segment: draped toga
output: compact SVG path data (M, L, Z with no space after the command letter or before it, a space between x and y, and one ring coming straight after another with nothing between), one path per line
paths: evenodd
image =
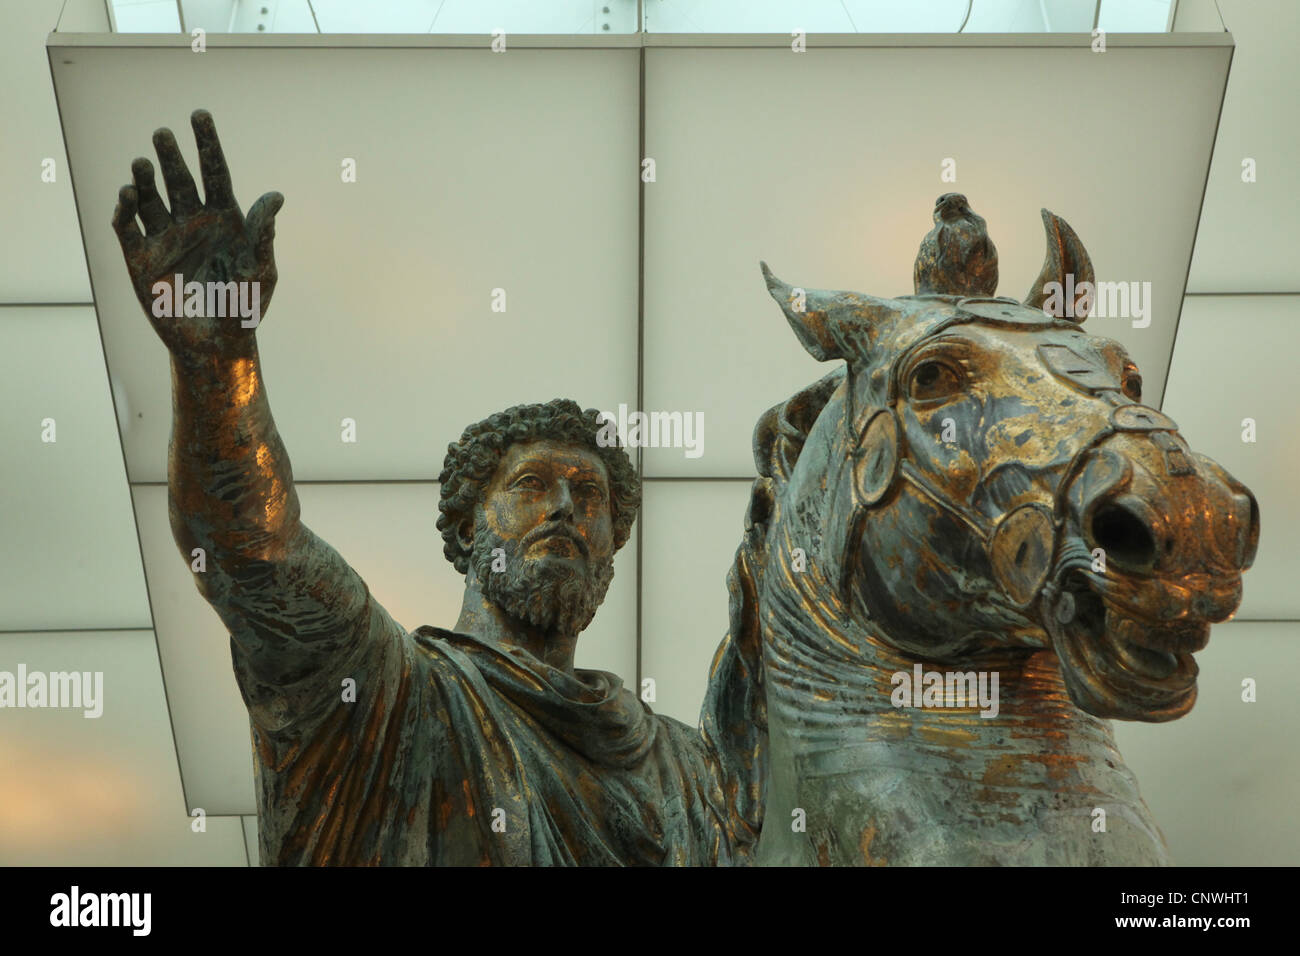
M253 560L208 583L204 593L230 629L235 673L251 718L262 864L266 865L725 865L746 863L760 825L765 722L755 645L727 637L716 656L699 730L654 712L609 672L577 669L571 676L520 649L425 625L407 634L372 596L361 578L325 543L305 529L309 559L291 567Z

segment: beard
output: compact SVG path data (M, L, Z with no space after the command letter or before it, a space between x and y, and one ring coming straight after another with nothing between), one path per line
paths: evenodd
M612 558L582 572L569 565L529 560L521 555L520 539L502 539L488 528L483 513L479 510L474 537L471 562L484 596L516 620L546 632L562 634L578 634L587 627L602 602L614 575ZM494 548L503 548L505 555L505 571L492 571Z

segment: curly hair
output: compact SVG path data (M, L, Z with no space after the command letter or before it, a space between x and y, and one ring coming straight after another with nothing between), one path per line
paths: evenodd
M595 438L603 424L596 409L583 410L570 399L555 399L545 404L516 405L467 427L458 442L450 445L438 480L441 484L437 526L444 540L444 554L462 575L467 572L472 551L463 545L458 535L458 527L484 499L486 488L509 447L522 442L545 440L575 444L595 451L605 466L610 480L611 504L615 552L627 542L641 502L640 484L628 455L619 445L600 446Z

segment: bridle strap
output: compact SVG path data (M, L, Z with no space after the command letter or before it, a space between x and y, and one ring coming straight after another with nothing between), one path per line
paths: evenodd
M927 499L976 534L987 552L1001 524L1013 511L991 522L964 505L946 498L920 471L911 459L903 430L899 427L898 404L901 398L900 372L918 350L955 325L978 324L996 327L1017 326L1041 330L1047 328L1078 329L1077 323L1064 319L1032 323L994 322L977 315L959 313L945 319L908 346L892 363L889 372L887 408L894 417L898 444L896 473ZM1067 491L1090 453L1113 435L1125 429L1115 427L1113 412L1111 420L1076 451L1060 476L1052 496L1051 517L1052 530L1051 553L1053 562L1059 557L1066 520ZM855 410L856 386L853 364L848 363L846 418L855 443L849 454L856 460L866 451L859 446L863 430L879 409L869 408L860 422ZM856 482L850 478L853 508L846 548L857 538L866 514L874 505L863 502ZM1127 399L1116 386L1075 382L1077 387L1103 398L1115 407L1140 404ZM851 555L843 554L841 562L846 581L852 560Z

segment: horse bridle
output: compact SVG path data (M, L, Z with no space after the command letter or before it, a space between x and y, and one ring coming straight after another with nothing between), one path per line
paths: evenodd
M1019 329L1079 329L1076 322L1028 309L1011 299L963 299L956 303L957 311L914 341L896 357L890 367L886 406L864 408L860 419L855 412L855 375L851 361L848 368L846 419L856 440L850 451L852 514L841 550L842 585L847 585L853 559L847 551L862 534L867 513L885 499L900 479L977 535L982 541L995 577L1017 610L1026 611L1041 595L1062 543L1067 514L1066 493L1091 452L1117 432L1153 432L1153 440L1164 452L1166 470L1170 475L1194 474L1189 452L1176 435L1178 425L1162 413L1129 399L1107 371L1063 344L1040 344L1037 349L1040 360L1055 376L1090 395L1104 398L1112 407L1108 424L1091 437L1071 458L1056 485L1050 509L1042 502L1027 502L991 521L964 505L947 499L911 462L899 422L898 405L902 395L900 373L921 348L955 325L976 324Z

